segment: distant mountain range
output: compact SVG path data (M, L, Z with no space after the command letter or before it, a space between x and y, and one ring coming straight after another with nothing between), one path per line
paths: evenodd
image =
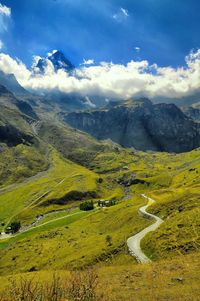
M41 96L40 91L32 93L23 88L18 82L13 74L6 74L0 70L0 85L3 85L17 97L21 98L26 101L27 101L33 105L38 105L42 104L43 107L48 106L48 110L51 106L51 108L57 107L57 111L63 112L68 111L91 109L99 108L104 107L111 107L115 104L124 103L124 99L119 100L107 98L99 95L84 96L78 93L66 93L55 90L47 92ZM200 93L196 93L196 94L178 99L174 98L175 99L164 97L157 97L152 99L152 102L156 104L161 103L173 103L180 107L187 116L194 119L196 121L200 121L200 110L199 112L200 104ZM61 51L54 51L45 57L39 59L37 63L33 68L34 71L43 74L45 69L49 61L53 66L55 71L62 70L71 73L75 70L75 66L69 61Z
M123 101L125 100L108 100L100 96L83 96L79 94L68 94L57 91L50 92L43 96L32 94L20 85L13 74L6 74L0 71L0 105L2 113L0 116L0 121L4 127L8 125L12 127L12 131L6 131L6 135L2 134L0 138L0 142L8 139L11 132L14 134L13 127L22 133L26 133L26 125L24 128L24 121L30 123L34 120L51 118L63 121L73 127L86 132L99 139L110 139L125 147L133 147L140 150L145 150L176 152L183 152L191 150L200 146L200 102L198 102L198 94L190 98L188 107L186 104L186 97L182 100L174 100L175 103L180 104L180 108L173 104L167 103L163 103L153 104L150 100L146 99ZM63 69L68 72L73 72L75 66L68 60L67 60L62 52L56 51L47 57L39 60L37 66L39 72L43 72L48 59L53 65L55 70ZM23 122L16 122L15 114L19 120L23 119ZM23 128L19 127L23 124Z

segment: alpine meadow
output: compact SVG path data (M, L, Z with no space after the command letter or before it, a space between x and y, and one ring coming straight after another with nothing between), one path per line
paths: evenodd
M0 0L0 301L200 301L200 53L199 16L200 4L198 0L142 0L72 0Z

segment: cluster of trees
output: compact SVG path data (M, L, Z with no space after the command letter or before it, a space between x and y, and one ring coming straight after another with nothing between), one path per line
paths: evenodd
M7 233L12 233L13 234L18 232L21 227L21 222L19 221L15 221L13 222L7 227L6 232Z
M93 201L84 201L86 202L82 202L79 207L80 209L81 210L86 211L93 210L94 209L94 205Z
M98 202L98 206L101 207L110 207L115 205L116 203L116 201L115 200L103 201L99 200Z
M94 208L94 202L92 201L86 201L82 202L79 206L80 210L86 211L93 210ZM99 200L97 203L99 207L108 207L113 206L117 203L116 202L115 200L111 200L107 201L103 200L104 201Z

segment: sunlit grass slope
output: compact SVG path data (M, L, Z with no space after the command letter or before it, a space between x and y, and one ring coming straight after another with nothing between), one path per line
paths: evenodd
M144 219L138 215L138 207L144 202L139 198L137 199L122 202L115 206L105 209L95 210L90 213L83 213L77 214L71 217L56 220L32 229L9 239L0 241L0 258L1 274L16 272L24 272L30 270L33 266L40 270L45 269L62 269L82 267L95 264L113 257L116 254L121 253L125 254L127 237L137 232L142 229L151 222ZM108 234L111 238L111 241L107 241Z
M155 263L146 265L137 265L130 261L128 264L116 264L111 260L106 265L98 267L91 272L90 270L76 272L76 278L73 278L74 273L67 270L57 271L56 275L50 271L44 271L34 272L5 277L0 277L0 296L10 296L9 301L13 299L13 290L17 290L17 285L23 292L23 285L20 286L21 283L34 284L51 285L52 281L55 277L59 280L54 287L61 290L61 287L70 287L74 284L73 280L76 280L75 286L86 285L86 275L93 274L98 277L95 288L96 300L117 301L115 300L131 301L135 300L140 301L159 301L163 300L174 301L200 301L199 290L199 285L200 271L199 266L200 258L200 254L196 252L196 255L183 256L175 257L171 259L159 261ZM72 297L68 300L74 300ZM80 282L80 276L82 280Z
M9 220L18 216L22 223L27 221L32 218L35 214L32 210L32 208L47 200L62 197L70 191L76 190L85 191L91 191L96 189L96 182L97 176L92 172L67 160L62 159L56 151L52 150L50 155L51 167L45 174L38 178L13 188L7 192L3 191L0 195L0 201L1 205L0 210L0 217L2 222L7 223ZM37 210L40 211L41 207Z
M100 143L89 136L78 131L58 125L51 127L53 134L44 126L40 129L43 140L49 142L48 165L47 170L19 184L6 188L0 192L0 209L1 231L12 221L19 220L23 226L32 223L37 216L57 210L54 214L48 215L34 227L9 239L0 241L1 273L20 272L28 271L33 267L40 270L64 269L85 267L89 265L95 265L100 262L104 264L111 259L124 265L128 258L125 254L126 239L151 223L138 215L138 208L146 203L140 194L145 193L157 201L149 210L163 218L165 222L155 232L147 235L142 243L144 251L154 260L177 255L197 252L200 248L199 241L199 204L200 196L199 191L200 181L198 175L200 171L200 150L196 150L189 153L179 154L156 153L150 152L145 153L134 150L126 150L110 141ZM89 213L79 211L78 206L82 200L91 200L96 201L100 199L114 199L118 203L113 207L101 210L96 209ZM69 212L60 212L61 210L69 208ZM25 152L24 147L19 146L21 152Z
M4 144L1 144L0 149L1 147L0 158L0 189L5 186L15 183L21 182L27 178L32 176L48 168L48 160L44 146L38 145L38 147L34 146L29 146L20 144L15 147L8 147Z
M165 223L160 226L158 230L153 233L148 234L144 239L142 245L146 253L156 259L166 257L171 257L177 254L185 254L198 251L200 248L200 229L199 225L200 211L200 180L199 176L200 170L200 150L196 150L186 154L174 155L174 159L167 163L170 167L169 173L172 180L168 188L152 191L150 194L157 202L152 206L150 211L158 215L164 219Z

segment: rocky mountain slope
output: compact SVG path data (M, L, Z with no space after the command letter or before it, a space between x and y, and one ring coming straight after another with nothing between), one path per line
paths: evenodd
M111 108L85 112L73 112L64 117L65 122L78 129L89 133L99 139L107 139L109 138L125 147L133 147L139 150L148 150L174 152L183 152L191 150L200 146L200 126L189 118L177 107L173 104L158 104L154 105L147 99L140 99L142 100L134 101L130 100L122 105L118 105Z
M7 144L11 146L21 144L21 143L26 144L32 144L34 139L33 134L31 128L31 123L37 120L38 118L36 114L32 108L29 104L23 101L16 99L14 95L10 92L3 86L0 85L0 141Z
M29 96L29 92L24 89L18 82L15 77L14 74L6 74L2 71L0 69L0 84L7 88L10 91L16 95L20 97L27 96Z
M185 106L181 108L185 115L186 115L190 118L197 122L200 122L200 103L197 103L197 104L190 106Z

